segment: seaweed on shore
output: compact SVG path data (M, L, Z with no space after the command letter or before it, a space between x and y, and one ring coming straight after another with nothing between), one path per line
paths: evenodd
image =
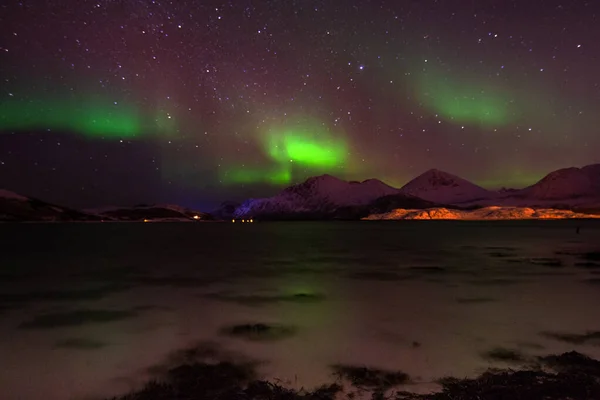
M441 392L421 395L404 392L397 393L396 400L469 400L473 399L488 400L499 400L503 399L520 400L587 400L600 398L600 385L597 379L589 375L562 373L555 374L538 370L491 370L473 379L444 378L439 381L443 388Z
M344 365L333 365L335 373L359 388L367 391L373 400L505 400L587 400L600 398L600 362L577 352L537 357L537 363L523 370L501 369L491 369L474 378L462 378L446 377L437 381L441 386L441 390L435 393L419 394L403 391L392 391L392 387L411 383L409 376L402 372L393 372L370 368ZM337 383L323 386L312 391L292 389L263 380L259 380L252 364L237 363L233 361L224 361L212 363L195 362L170 368L164 377L150 381L141 389L112 400L154 400L177 399L195 400L206 399L233 400L320 400L351 399L355 393L346 391Z
M192 364L186 364L170 369L162 380L155 379L149 382L140 390L118 397L113 397L113 400L161 400L172 399L201 400L208 399L231 400L334 400L342 388L336 384L327 385L313 391L295 390L263 380L257 380L255 370L248 364L237 364L230 362L221 362L213 364L200 362Z
M252 341L276 341L288 338L296 333L296 329L293 327L275 324L252 323L250 324L243 324L226 327L221 330L222 334L245 339Z
M408 383L411 381L409 375L400 371L390 371L362 366L345 365L337 364L332 366L335 376L339 378L348 380L353 386L363 388L384 389Z

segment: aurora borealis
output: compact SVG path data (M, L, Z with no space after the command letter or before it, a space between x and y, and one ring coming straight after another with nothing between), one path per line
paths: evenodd
M529 185L550 170L600 161L600 108L599 5L589 1L413 1L403 0L257 1L63 0L5 1L0 7L0 177L1 187L76 207L147 202L172 202L202 208L213 207L221 201L268 195L312 175L327 173L355 181L375 177L397 186L432 167L444 170L491 188Z
M481 85L455 82L442 75L423 75L418 83L417 94L425 107L438 114L443 118L452 122L466 124L472 126L482 125L480 126L498 127L506 125L516 118L510 98L494 91L485 90Z
M139 117L136 112L125 107L104 106L100 104L91 104L83 105L75 101L54 101L48 100L44 102L30 101L7 101L0 104L0 128L5 132L10 130L20 132L31 130L46 129L62 130L89 136L125 138L135 137L143 132Z
M316 172L325 171L329 168L344 167L348 152L346 145L343 140L334 138L320 126L316 124L300 124L291 127L282 127L269 131L263 140L263 151L272 161L275 167L254 169L244 165L232 169L222 168L221 180L224 184L253 183L266 182L274 184L292 184L295 167L300 167L305 174L312 170Z

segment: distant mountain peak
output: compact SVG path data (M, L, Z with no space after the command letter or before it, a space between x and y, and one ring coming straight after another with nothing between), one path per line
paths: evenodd
M434 175L438 174L441 175L446 175L455 176L451 174L444 171L440 170L436 168L431 168L423 173L422 175L429 175L433 174Z
M323 175L319 175L312 177L307 178L306 181L321 181L319 180L326 181L342 181L342 180L332 175L328 174L321 174Z
M53 204L33 198L27 197L8 190L0 189L0 221L44 221L48 222L61 221L95 221L100 220L100 217L83 212Z
M342 185L348 183L332 175L328 174L324 174L316 176L307 178L304 182L301 182L291 186L290 188L297 187L312 187L317 186Z
M599 177L600 177L600 163L596 163L598 164L591 164L583 167L580 169L587 173L595 175Z
M443 171L436 168L431 168L424 172L416 178L422 177L435 178L442 178L450 180L461 180L465 181L466 180L448 172Z
M0 198L16 200L25 201L29 200L30 199L26 197L21 195L14 192L3 189L0 189Z
M558 177L563 177L570 176L574 174L578 174L582 172L582 169L575 167L569 167L567 168L562 168L551 172L546 175L542 180L546 179L550 179Z
M534 184L522 190L523 194L530 198L543 200L550 199L565 199L592 196L600 196L600 164L592 164L580 168L572 167L559 169L549 173Z
M415 178L406 184L400 189L402 193L409 194L430 201L438 203L447 204L466 202L484 198L489 198L493 196L493 193L464 179L450 173L433 168L428 170Z

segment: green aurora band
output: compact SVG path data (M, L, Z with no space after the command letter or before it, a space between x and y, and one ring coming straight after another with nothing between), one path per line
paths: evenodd
M80 102L75 100L65 101L25 101L14 100L0 102L0 131L43 130L47 129L69 131L90 137L133 138L142 134L143 130L140 117L137 111L132 107L120 105L109 104L105 101L90 101Z
M227 170L221 172L221 178L224 183L230 183L247 184L259 182L265 182L276 185L288 184L292 179L292 175L291 166L283 164L275 168L242 168Z
M453 81L443 75L431 74L423 75L418 79L416 91L418 100L431 110L445 118L458 123L486 126L501 126L511 123L516 117L514 106L509 96L497 90L483 87L473 83Z
M273 160L275 165L267 168L238 168L228 169L221 172L221 180L227 184L264 182L274 184L288 184L293 180L292 167L296 166L313 169L330 169L334 167L344 166L348 153L348 147L345 141L336 137L321 124L311 123L280 129L272 129L267 132L262 141L264 152L269 158Z
M347 147L344 142L331 139L319 139L302 130L297 131L292 130L279 133L271 133L266 142L266 149L271 158L278 162L294 162L301 165L317 167L330 167L337 166L344 163L347 153Z

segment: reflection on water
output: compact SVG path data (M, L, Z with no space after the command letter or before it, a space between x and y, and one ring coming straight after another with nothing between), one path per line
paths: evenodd
M205 357L253 360L264 377L277 378L295 387L313 387L331 381L332 373L358 374L366 364L376 371L405 371L411 378L412 390L427 390L433 380L445 375L472 376L492 366L516 366L532 356L576 350L600 358L600 324L595 306L600 301L600 222L576 222L583 227L578 235L573 221L495 222L490 223L464 222L406 221L395 223L150 224L36 224L0 226L0 242L4 244L0 266L0 353L7 368L0 375L0 399L50 399L91 398L126 392L166 365L188 357ZM400 375L383 375L383 379L398 379Z

